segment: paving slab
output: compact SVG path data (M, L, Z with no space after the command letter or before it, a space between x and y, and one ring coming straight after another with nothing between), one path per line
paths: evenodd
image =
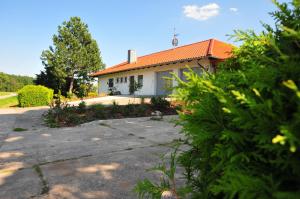
M136 198L136 196L132 190L137 181L146 177L158 180L159 176L152 173L145 172L145 170L151 168L157 163L159 159L157 154L164 153L167 149L152 147L120 151L104 155L96 155L79 159L44 165L42 169L46 178L48 181L51 188L48 195L49 198L63 198L67 195L67 198L112 198L120 198L127 199Z
M169 149L168 144L181 137L180 128L172 123L176 116L166 116L163 121L152 121L149 117L108 120L99 120L73 127L63 128L49 128L42 125L42 114L45 109L19 110L0 112L0 198L8 199L41 198L136 198L132 190L137 181L146 177L153 179L159 179L157 174L144 172L159 162L158 154L166 153ZM12 131L16 127L26 128L27 131L18 132Z

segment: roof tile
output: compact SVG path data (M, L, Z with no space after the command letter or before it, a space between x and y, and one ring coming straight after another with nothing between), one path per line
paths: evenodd
M143 56L137 58L137 63L128 63L127 61L111 67L105 69L92 74L92 76L98 76L125 71L144 68L151 66L159 65L173 62L178 61L188 60L205 57L212 57L220 59L225 59L231 56L231 53L233 46L227 43L222 42L215 39L211 39L199 42L178 47L158 52Z

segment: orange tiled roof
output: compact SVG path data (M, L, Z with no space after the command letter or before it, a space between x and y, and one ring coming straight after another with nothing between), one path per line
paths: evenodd
M206 57L213 57L219 59L225 59L231 56L231 53L233 46L229 44L219 41L215 39L211 39L199 42L174 48L143 56L137 58L137 62L133 63L124 62L119 64L105 69L92 74L92 76L98 76L125 71L136 69L140 69L152 66L160 65L174 62L178 61L182 61L189 60Z

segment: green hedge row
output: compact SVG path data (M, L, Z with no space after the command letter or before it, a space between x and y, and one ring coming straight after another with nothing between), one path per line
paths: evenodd
M53 98L53 90L43 86L39 85L27 85L18 91L18 96L19 106L22 107L29 107L38 106L49 105L51 102Z

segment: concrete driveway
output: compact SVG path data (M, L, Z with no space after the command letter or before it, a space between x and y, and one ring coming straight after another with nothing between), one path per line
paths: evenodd
M145 172L145 170L155 165L159 162L158 154L167 153L170 149L167 144L180 137L180 128L169 122L175 117L165 117L163 121L154 121L147 118L121 119L90 122L77 127L53 129L43 126L41 116L45 109L34 108L36 109L12 109L0 110L0 199L46 198L57 199L63 198L74 199L88 198L86 199L117 198L130 199L136 197L132 190L137 181L146 177L153 179L158 179L158 174ZM28 129L27 131L17 132L12 130L17 127Z

